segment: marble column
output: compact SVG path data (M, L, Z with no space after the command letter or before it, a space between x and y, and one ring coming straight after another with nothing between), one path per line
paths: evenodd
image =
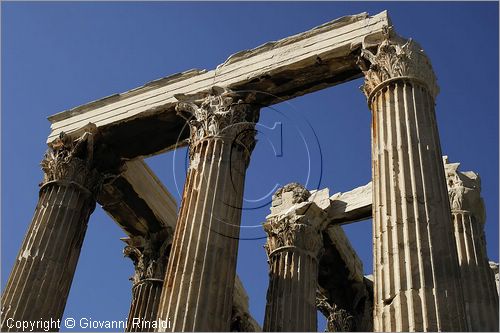
M1 323L2 331L18 331L11 327L12 319L25 321L48 320L56 321L62 318L67 298L79 256L90 215L95 207L95 196L100 185L99 173L93 167L93 133L87 132L75 141L63 133L51 146L41 164L45 175L40 190L39 199L32 222L26 235L2 296ZM58 327L52 326L50 330L57 331Z
M182 101L177 106L178 114L186 119L190 128L189 151L190 163L184 188L181 207L177 223L165 280L165 287L161 298L158 318L169 323L161 330L186 331L228 331L230 326L239 232L245 175L251 153L255 144L255 123L258 118L259 108L249 103L249 95L236 93L225 89L214 87L200 103L181 96L175 96Z
M495 278L491 270L488 259L485 239L484 226L486 214L483 200L480 195L481 187L481 181L479 175L473 172L458 172L459 163L449 163L445 156L444 163L452 215L452 220L455 233L455 238L459 261L468 327L468 331L499 331L499 313L498 294L496 289Z
M240 279L236 276L235 283L235 288L233 298L233 303L231 323L230 332L261 332L262 329L252 316L249 309L249 298Z
M309 192L299 184L289 184L277 192L273 198L273 205L272 212L267 218L264 228L268 236L265 248L267 253L269 266L269 282L263 330L273 332L288 331L317 332L316 292L318 281L318 273L319 257L323 248L322 229L326 220L325 214L314 202L308 202Z
M130 258L134 262L135 273L131 279L133 283L131 305L128 316L126 332L150 332L155 328L150 325L157 317L160 298L162 290L171 242L171 237L172 233L170 228L166 228L160 232L150 235L146 238L140 236L124 239L127 245L124 249L124 255Z
M400 38L389 29L384 39L380 42L370 44L369 37L364 42L360 62L365 78L363 89L372 113L372 141L374 269L374 331L462 331L467 328L457 255L451 221L451 217L434 106L438 88L431 64L419 45L413 41Z

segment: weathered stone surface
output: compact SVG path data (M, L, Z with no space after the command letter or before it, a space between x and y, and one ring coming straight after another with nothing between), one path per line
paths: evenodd
M162 232L150 235L146 238L139 236L131 238L126 238L122 239L127 245L123 251L124 256L129 257L132 261L134 263L135 273L131 279L135 285L146 279L158 279L163 280L168 259L169 249L171 242L172 232L169 228L165 228Z
M10 318L27 321L46 320L58 321L62 318L64 310L86 230L89 217L95 207L95 196L100 186L101 181L99 173L94 169L93 150L93 137L95 132L90 130L75 140L62 133L49 150L41 164L45 175L40 191L39 201L32 221L4 290L1 303L1 331L17 330L7 326L6 320ZM55 326L50 330L56 330Z
M113 147L113 163L127 161L125 171L108 174L98 200L131 237L126 252L135 262L134 285L146 287L135 292L130 315L155 317L152 312L141 312L142 305L159 307L159 318L173 320L173 330L254 330L245 307L232 302L245 298L234 291L238 230L245 172L255 142L253 128L258 112L251 104L255 98L262 107L365 75L363 89L372 112L373 180L375 330L454 330L473 329L474 312L483 324L487 311L464 309L460 276L473 288L474 275L482 282L491 271L483 262L486 257L481 230L485 212L476 187L469 187L477 180L472 172L454 177L448 203L433 102L439 90L431 65L419 45L393 35L385 12L372 17L363 14L341 18L304 33L233 55L211 72L193 70L161 79L123 94L115 95L51 117L52 131L47 141L53 146L42 165L46 176L33 222L2 298L2 316L26 320L61 316L88 219L103 181L94 164L94 148L102 149L98 156L106 156L106 147ZM328 315L331 330L370 329L365 320L371 307L369 282L362 275L362 265L337 224L369 218L369 187L330 196L328 189L310 192L295 183L284 188L275 196L265 229L269 236L267 246L271 274L265 324L267 330L314 330L316 326L314 304L318 269L321 295L317 304ZM190 164L169 267L159 305L159 293L166 260L166 246L152 239L168 225L173 226L171 201L158 201L167 194L152 192L163 187L141 162L130 159L159 153L186 144L190 144ZM490 301L484 289L465 297L473 305L472 297L481 295L480 302ZM457 256L450 219L450 202L452 207L458 252ZM242 90L267 93L259 97L237 93ZM92 144L96 127L99 131L99 145ZM467 270L459 270L458 259L467 262ZM29 295L29 288L41 291L36 295ZM51 260L49 266L39 263L44 258ZM335 275L324 268L339 268ZM62 130L72 135L57 137ZM96 124L91 129L86 125L90 120ZM53 242L41 250L42 242Z
M132 259L134 264L135 272L131 279L133 283L132 292L132 301L128 317L127 327L126 331L131 332L146 332L151 330L149 326L140 324L143 322L151 322L157 319L159 303L163 286L166 267L170 250L172 231L167 228L164 232L152 235L150 238L146 239L140 236L133 238L128 238L123 240L128 244L124 250L124 255ZM260 332L261 328L249 312L248 296L238 276L235 279L233 304L231 322L231 331L246 332Z
M137 159L125 162L120 174L108 177L104 183L101 191L97 198L97 200L104 210L124 231L128 236L132 237L139 236L146 237L151 233L158 233L166 227L174 228L176 223L177 213L177 205L173 197L154 173L143 160Z
M317 304L318 308L328 320L328 331L371 331L373 326L373 289L369 288L362 274L363 272L362 264L340 226L330 226L327 231L323 233L324 251L319 264Z
M456 244L460 268L461 279L463 288L465 307L469 331L499 331L499 319L498 292L495 292L495 281L488 261L484 230L485 216L485 209L483 200L481 196L481 181L479 175L473 172L463 172L457 171L461 163L450 163L446 155L443 159L445 169Z
M382 40L367 39L364 45L360 65L365 75L363 90L367 97L372 114L372 134L374 249L374 290L375 314L374 331L461 331L467 328L456 248L452 230L451 217L434 107L434 98L438 90L430 63L419 46L413 42L400 39L390 29Z
M328 189L310 192L300 185L294 182L278 190L273 197L271 213L267 218L264 228L268 235L266 246L270 267L270 282L268 290L264 331L289 330L299 330L308 331L316 329L315 306L328 318L329 330L340 331L368 331L372 329L373 289L368 287L364 278L362 264L342 229L339 225L333 225L328 212L338 212L337 216L346 211L345 206L332 210L332 204L343 194L338 194L330 197ZM355 194L344 198L349 202L357 202ZM315 303L310 301L317 290ZM360 208L356 204L350 211ZM290 302L294 306L286 306Z
M349 271L348 279L359 282L363 282L363 266L361 261L359 257L358 257L349 240L345 234L341 226L333 225L335 226L330 225L324 232L327 234L330 241L332 245L336 250L342 263L346 266L348 273Z
M372 217L372 184L371 182L365 185L344 193L336 193L329 198L331 202L329 207L325 208L328 215L328 218L331 224L343 224L368 219Z
M318 290L316 298L316 305L319 311L324 315L327 320L327 332L350 332L354 331L354 319L353 315L344 309L340 308L336 303L330 304L328 297Z
M326 214L313 202L309 202L310 192L298 184L292 183L278 190L273 198L274 203L271 213L264 224L264 229L268 236L265 247L270 268L269 277L270 277L264 322L264 331L303 331L308 332L317 330L316 307L315 303L319 257L323 246L322 231L326 222Z
M230 328L240 221L243 196L244 178L251 151L254 145L252 137L254 123L257 119L259 110L247 102L242 95L225 90L215 90L211 94L202 96L202 100L198 101L194 98L187 103L184 96L177 110L188 119L191 133L190 140L190 163L183 194L182 203L176 227L162 295L158 317L163 320L170 319L173 331L226 331Z
M365 76L365 82L362 87L363 91L368 98L389 81L393 79L399 79L404 78L419 82L425 85L434 100L439 92L435 75L430 62L420 45L411 39L407 40L400 37L391 32L391 27L386 33L391 38L377 39L371 39L371 36L367 36L363 42L363 46L360 64Z
M281 188L278 189L272 198L271 215L276 214L283 214L286 210L291 208L297 203L307 201L311 195L311 193L301 185L297 183L290 183Z
M62 130L76 136L80 128L90 122L95 123L100 130L103 142L119 150L118 154L129 159L158 153L177 146L186 144L185 140L189 135L187 129L183 130L185 123L184 119L176 115L175 107L177 102L175 95L186 94L206 93L215 85L238 91L247 90L267 93L260 95L259 102L264 106L281 102L304 94L358 78L362 75L356 63L355 51L359 50L365 36L381 34L382 30L390 24L386 11L374 16L369 16L365 13L344 17L322 25L309 31L274 42L267 43L254 49L237 53L213 70L191 70L148 83L144 86L124 93L118 94L51 116L51 132L46 142L52 142Z

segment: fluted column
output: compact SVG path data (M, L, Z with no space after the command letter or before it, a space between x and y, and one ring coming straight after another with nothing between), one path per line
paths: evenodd
M324 212L313 203L306 201L310 194L307 190L298 184L290 184L279 190L273 198L273 205L272 212L267 218L264 228L268 236L265 248L268 256L269 270L269 282L263 331L293 331L312 332L317 331L316 292L318 281L318 274L319 256L323 247L322 229L326 219ZM289 207L295 205L293 209Z
M364 89L372 115L373 228L374 246L374 331L461 331L467 328L465 317L457 255L453 233L434 105L438 89L431 64L419 45L410 40L402 40L390 31L385 40L374 45L365 43L360 64L365 76Z
M496 291L495 279L490 267L487 255L484 227L486 213L483 200L480 195L481 187L481 181L479 175L473 172L458 172L459 163L449 163L445 156L444 163L447 180L449 197L451 208L453 225L455 233L455 238L459 261L468 327L468 331L499 331L499 314L498 295Z
M129 311L126 332L150 332L155 328L150 326L157 318L159 303L162 290L171 242L171 237L172 233L168 227L160 232L150 235L146 238L139 236L123 240L128 244L124 249L124 255L130 258L134 262L135 273L131 279L133 281L131 306Z
M165 288L160 300L159 319L170 321L171 326L163 329L178 331L228 331L230 326L239 232L245 175L251 152L255 144L254 129L259 110L248 103L247 96L218 88L214 88L211 93L200 103L185 101L178 103L177 112L187 119L191 133L189 145L190 164L185 183L181 207L177 223L165 280Z
M500 294L500 283L499 268L499 264L492 261L489 262L489 263L492 274L494 277L495 282L497 290L497 295Z
M18 331L12 325L13 321L51 320L56 322L62 318L67 298L79 256L89 217L95 206L95 195L99 187L100 177L93 167L93 135L87 131L83 136L74 141L62 133L59 139L53 143L41 164L44 174L44 180L41 184L39 199L32 222L26 235L2 296L1 331ZM50 331L58 331L58 325L51 325Z

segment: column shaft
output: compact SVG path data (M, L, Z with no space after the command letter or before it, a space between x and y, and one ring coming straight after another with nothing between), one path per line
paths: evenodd
M174 236L159 312L159 319L170 321L172 327L166 328L175 331L228 331L230 326L239 232L245 173L249 160L249 155L254 146L253 133L254 123L239 125L248 116L255 115L255 110L246 105L235 103L226 90L224 93L209 96L201 106L180 104L177 110L190 112L196 120L189 119L191 125L190 164L184 189L181 207ZM241 133L247 129L247 134Z
M87 189L95 175L86 167L87 163L80 154L86 151L84 146L88 143L90 147L93 142L87 142L88 136L79 139L80 144L66 146L48 153L42 165L45 172L45 180L40 190L39 200L29 229L26 235L2 296L2 318L1 327L2 331L17 330L9 319L26 321L31 320L51 320L56 321L62 318L87 226L89 217L95 206L94 193ZM58 327L52 326L51 331L57 331Z
M317 331L316 293L318 266L317 259L310 254L297 250L290 249L277 252L270 259L270 280L267 295L267 300L263 330L266 332L285 332L289 331L308 332L313 332Z
M152 327L152 322L157 319L160 299L162 291L169 254L172 236L171 228L165 226L161 231L154 233L148 233L146 237L138 236L122 239L128 245L123 249L124 256L129 257L133 261L135 270L133 277L132 297L128 318L126 332L149 332L157 327Z
M471 171L465 172L457 171L461 163L449 163L446 155L443 159L447 181L449 197L452 215L452 219L459 262L468 327L468 331L498 331L499 308L494 276L491 271L487 255L484 228L486 216L484 203L480 193L481 189L481 181L479 175Z
M157 319L159 303L163 285L163 280L153 279L146 279L133 286L131 307L129 311L126 332L150 332L154 330L153 328L148 326L151 323Z
M452 219L455 230L456 246L457 246L466 312L469 331L498 331L499 323L499 313L498 296L493 275L489 266L486 251L486 247L483 240L484 232L475 218L466 211L452 211Z
M326 220L324 212L313 202L306 202L311 193L299 184L292 183L278 190L273 199L272 213L268 216L264 228L268 236L265 247L268 255L269 271L269 282L263 331L293 331L312 332L317 330L316 292L318 285L318 275L319 255L323 248L322 229Z
M376 55L365 49L366 56L371 63L370 68L365 71L366 80L364 88L372 112L373 208L374 266L374 331L460 331L466 328L458 262L451 224L450 208L448 200L433 100L438 91L430 64L418 45L410 41L403 44L397 40L386 40L380 44Z

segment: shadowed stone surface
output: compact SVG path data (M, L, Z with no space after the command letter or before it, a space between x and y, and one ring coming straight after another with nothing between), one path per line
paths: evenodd
M62 133L47 152L41 164L45 176L41 185L38 203L32 221L2 295L1 331L16 331L16 327L8 328L6 320L11 318L15 321L60 320L62 317L85 234L89 217L95 207L95 196L100 186L101 181L99 173L94 169L93 152L93 129L88 129L80 138L74 140ZM55 326L50 330L57 330Z
M373 222L374 254L374 331L462 331L467 329L457 255L453 233L440 144L434 108L434 102L438 89L431 64L419 45L410 40L405 40L397 36L389 29L382 40L365 38L360 65L365 75L364 89L372 115Z
M465 307L469 331L499 331L499 307L494 274L491 270L487 255L484 230L484 226L486 214L483 200L480 193L481 189L481 180L478 174L471 171L465 172L457 171L461 163L450 163L446 155L443 159L446 174L451 211L460 268L461 279L463 288Z
M190 163L183 194L181 207L175 231L158 317L163 320L170 319L173 331L226 331L230 329L241 210L245 174L254 145L254 127L258 117L259 109L249 103L250 96L242 96L224 89L214 88L210 94L199 97L177 96L180 100L177 110L189 123L191 132L189 153Z

